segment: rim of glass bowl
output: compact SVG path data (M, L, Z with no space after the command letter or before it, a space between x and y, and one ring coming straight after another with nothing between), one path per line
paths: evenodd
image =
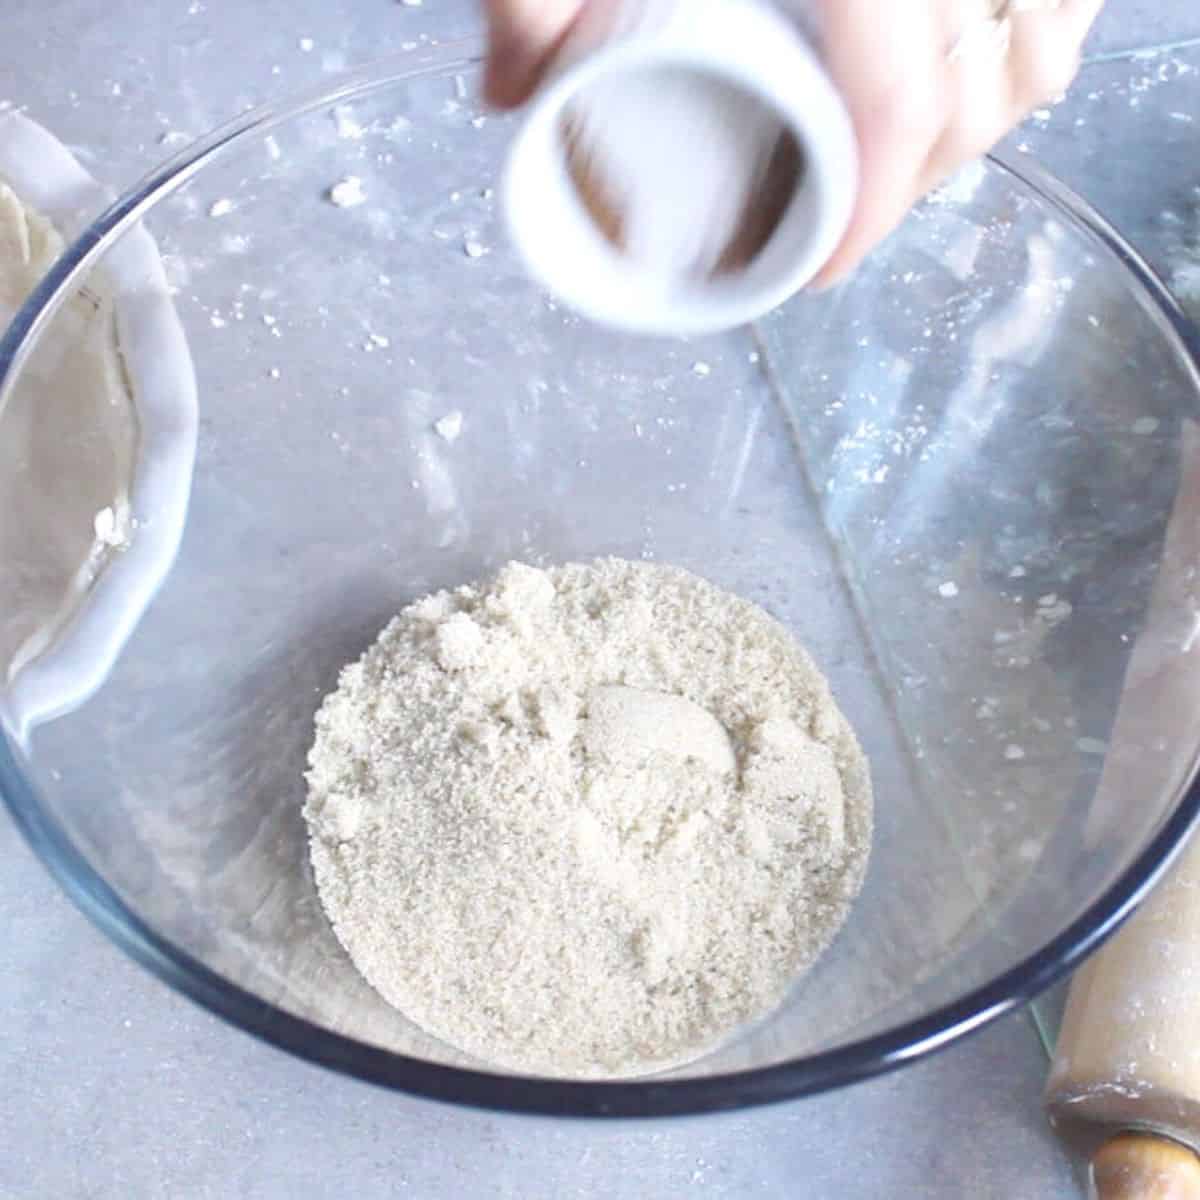
M121 948L167 983L225 1020L302 1058L364 1080L428 1098L501 1111L576 1117L638 1117L695 1114L735 1109L815 1094L880 1074L940 1049L1040 994L1110 935L1171 863L1200 811L1200 782L1182 787L1171 814L1136 859L1098 900L1048 944L989 983L916 1020L809 1057L728 1075L671 1081L573 1082L489 1074L408 1057L337 1034L277 1008L219 975L160 935L133 912L86 860L22 774L8 733L0 742L0 792L27 841L78 907ZM264 134L298 116L425 78L477 70L482 43L472 38L378 61L293 97L246 112L168 160L105 211L61 256L0 338L0 397L53 313L107 248L165 197L250 136ZM1200 335L1147 263L1099 214L1055 178L1028 161L1019 170L997 159L992 162L1121 264L1196 377L1200 412ZM1200 762L1200 745L1193 753L1191 781Z

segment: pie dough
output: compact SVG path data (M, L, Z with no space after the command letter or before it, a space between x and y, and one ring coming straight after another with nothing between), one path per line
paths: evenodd
M122 550L129 527L128 492L137 445L136 419L118 345L113 297L102 292L95 272L86 288L60 310L20 370L0 410L0 670L4 681L43 649L76 610L107 557ZM0 179L0 330L5 328L65 245L60 234Z

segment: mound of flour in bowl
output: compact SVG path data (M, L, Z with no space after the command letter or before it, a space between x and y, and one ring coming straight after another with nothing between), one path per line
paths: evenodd
M833 938L862 882L870 842L871 794L866 760L819 671L783 627L754 606L678 569L612 559L545 570L510 564L492 582L427 597L400 613L358 663L348 666L317 716L305 811L320 898L354 964L383 997L428 1032L483 1062L522 1073L589 1078L639 1075L696 1058L774 1005Z

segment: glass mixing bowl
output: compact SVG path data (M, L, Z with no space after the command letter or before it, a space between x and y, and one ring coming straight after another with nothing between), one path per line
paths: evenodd
M801 296L753 328L691 342L629 339L587 325L531 285L504 240L492 190L512 125L476 108L478 46L448 45L373 66L285 106L253 111L180 154L99 218L58 263L0 344L4 385L54 353L54 309L105 271L105 260L143 217L160 242L197 367L202 418L190 515L177 563L103 684L85 704L22 735L12 721L0 755L0 785L19 826L75 900L112 938L178 989L236 1024L304 1057L378 1083L461 1103L558 1114L667 1114L723 1109L822 1091L917 1058L1037 994L1109 933L1165 867L1200 805L1191 785L1199 740L1156 737L1155 717L1192 675L1197 606L1189 572L1161 564L1200 414L1196 344L1177 306L1135 253L1084 203L1032 166L983 162L925 204L849 283L824 296ZM302 773L318 701L397 609L423 592L472 580L511 559L562 561L611 554L677 563L767 607L815 653L871 757L878 829L866 887L838 941L777 1011L699 1062L650 1080L601 1084L503 1076L420 1034L361 981L323 918L306 855ZM1123 693L1143 719L1114 724ZM461 413L460 436L440 436L437 422ZM1135 649L1155 670L1129 672Z

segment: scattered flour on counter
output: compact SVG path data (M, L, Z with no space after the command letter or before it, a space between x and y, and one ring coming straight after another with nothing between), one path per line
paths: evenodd
M1183 305L1187 308L1194 319L1200 320L1200 214L1198 214L1196 240L1194 244L1180 249L1173 258L1171 283L1172 289Z
M336 132L339 138L351 140L360 140L366 135L367 129L355 118L353 106L348 105L336 105L331 112L331 117L334 123Z
M1164 249L1169 273L1171 290L1194 320L1200 320L1200 187L1194 187L1181 210L1167 209L1161 215L1164 238Z
M522 1072L589 1078L637 1075L695 1059L774 1006L833 938L862 882L871 838L871 791L866 760L819 671L786 630L760 609L678 569L612 559L545 570L512 564L490 582L424 598L394 619L360 661L347 667L317 716L305 813L319 894L334 929L356 966L381 995L429 1033L487 1063Z
M334 184L328 189L327 198L335 206L341 208L357 207L365 202L366 197L361 178L354 176L348 176Z
M448 443L452 444L457 441L462 434L464 427L464 414L459 410L453 410L443 416L434 423L434 430L438 436Z

